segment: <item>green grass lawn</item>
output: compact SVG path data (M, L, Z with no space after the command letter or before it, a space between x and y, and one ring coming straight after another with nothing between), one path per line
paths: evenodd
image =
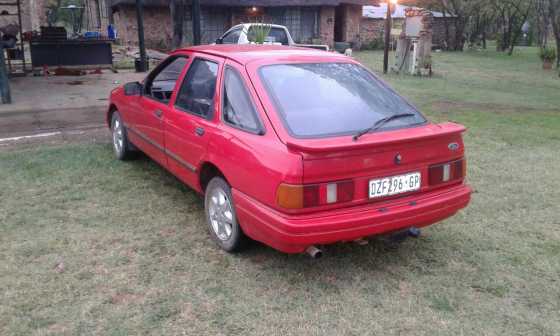
M229 255L217 249L207 236L200 197L148 159L124 163L115 161L109 143L82 143L19 148L0 151L0 335L90 334L107 335L151 334L160 335L491 335L560 335L560 81L556 73L542 71L536 49L519 48L513 57L487 52L435 53L435 77L430 79L390 75L385 78L435 121L452 120L468 125L467 139L469 180L475 190L471 206L449 220L424 230L422 238L396 243L382 239L373 239L367 247L341 243L328 248L325 258L315 261L303 255L286 255L257 244L243 254ZM354 55L377 71L381 65L381 53L367 52Z

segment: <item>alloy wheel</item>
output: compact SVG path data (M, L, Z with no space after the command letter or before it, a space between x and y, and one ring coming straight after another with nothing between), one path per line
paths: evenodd
M220 188L216 188L211 192L209 206L208 204L209 217L213 231L220 240L225 241L229 240L232 236L234 221L231 202L224 190Z
M113 123L113 142L115 150L117 154L121 154L124 144L124 135L122 125L119 118L116 118Z

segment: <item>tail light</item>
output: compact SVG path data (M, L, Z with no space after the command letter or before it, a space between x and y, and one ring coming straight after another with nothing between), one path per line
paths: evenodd
M278 187L277 194L277 202L279 206L288 209L298 209L331 204L346 202L353 200L354 196L354 181L343 181L338 182L308 185L298 185L282 184Z
M429 185L436 185L462 179L465 175L466 169L466 160L463 158L458 160L440 164L431 166L429 168Z

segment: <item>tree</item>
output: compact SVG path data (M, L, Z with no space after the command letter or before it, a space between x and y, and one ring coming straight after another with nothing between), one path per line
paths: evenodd
M550 19L552 26L556 42L557 56L557 67L560 67L560 0L549 0L549 9Z
M535 6L536 14L535 19L537 30L537 38L539 47L543 48L547 46L548 43L549 31L551 24L551 17L549 9L549 0L537 0Z
M472 31L468 31L470 21L477 15L483 12L483 9L486 8L488 1L480 0L421 0L417 1L414 1L415 5L432 10L440 11L447 17L454 17L453 23L455 28L455 32L454 43L448 46L451 50L463 51L465 40L465 35L471 35Z
M522 32L522 26L527 20L534 6L534 0L495 0L492 4L497 17L501 32L497 47L499 51L504 51L508 50L508 54L512 55L515 46Z

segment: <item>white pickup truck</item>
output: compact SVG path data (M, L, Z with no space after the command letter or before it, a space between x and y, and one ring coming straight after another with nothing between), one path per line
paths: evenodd
M265 25L270 28L268 36L265 40L265 44L277 44L318 49L322 50L329 51L329 45L299 44L295 43L291 36L287 27L280 25L256 23L247 23L245 24L240 24L233 27L224 33L221 37L216 40L216 44L248 44L252 43L251 39L248 37L252 35L252 29L255 29L255 26L261 26Z

